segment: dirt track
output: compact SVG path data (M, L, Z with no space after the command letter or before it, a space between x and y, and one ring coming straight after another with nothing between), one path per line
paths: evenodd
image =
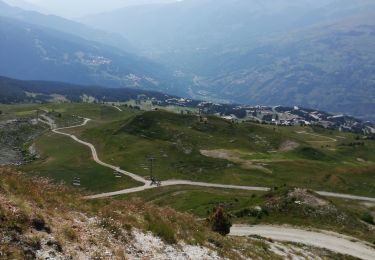
M99 164L117 171L135 180L144 184L144 186L133 188L112 192L88 196L87 199L91 199L102 198L137 192L164 186L185 185L193 186L206 187L229 189L233 189L255 191L269 191L270 189L266 187L259 187L245 186L233 185L219 184L199 182L195 182L184 180L171 180L163 181L160 186L150 186L151 182L136 174L125 171L116 166L103 162L99 158L96 150L94 146L90 143L83 141L79 139L74 135L62 132L61 130L74 128L87 125L86 124L91 120L87 118L84 118L84 123L75 126L60 128L56 129L54 124L49 120L45 121L41 119L41 122L49 124L51 128L54 133L70 137L75 141L84 145L90 148L92 155L93 160ZM375 202L375 198L359 196L344 194L321 191L317 191L315 192L323 196L341 198L353 200L357 200L371 202Z
M321 232L310 231L288 227L264 225L254 226L234 225L231 229L230 236L243 236L256 235L275 240L292 242L305 244L320 248L324 248L337 253L353 256L361 259L370 260L375 259L375 250L362 241L357 241L357 239L332 232L321 231Z
M330 232L316 232L286 227L270 226L232 226L230 235L235 236L241 236L258 235L276 240L300 243L330 250L339 253L348 255L367 260L371 260L375 259L375 250L364 243L353 238ZM95 147L90 143L80 140L76 136L62 132L62 130L86 125L90 119L85 118L83 123L77 126L57 129L53 129L53 124L51 124L52 132L67 136L80 143L90 148L94 160L99 164L122 173L144 184L144 186L137 187L108 193L104 193L86 197L86 199L93 199L102 198L143 191L148 189L157 188L156 186L151 186L149 181L138 175L122 170L118 167L102 162L98 157ZM187 181L183 180L170 180L163 181L161 186L184 185L230 189L254 190L261 191L268 191L270 188L262 187L256 187L229 185ZM318 194L325 196L367 201L375 202L375 198L364 197L326 192L318 192Z

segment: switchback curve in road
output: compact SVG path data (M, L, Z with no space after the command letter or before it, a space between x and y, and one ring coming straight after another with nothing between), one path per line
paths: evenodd
M119 112L123 112L123 111L120 107L113 105L110 106L112 107L119 111Z
M131 178L139 182L146 184L150 183L149 182L140 176L137 175L123 170L116 166L111 165L104 162L99 159L97 152L94 146L90 143L81 140L76 137L75 135L66 133L65 132L61 132L61 130L71 129L72 128L84 126L91 120L87 118L83 118L84 120L85 121L81 124L76 126L67 127L52 129L54 133L67 136L71 138L75 141L84 145L90 148L93 160L97 163L105 167L110 168Z
M46 120L39 120L42 122L49 125L54 133L66 136L72 138L73 140L90 148L92 155L93 160L102 166L110 168L131 178L135 180L144 184L144 186L106 193L97 194L85 197L88 199L92 199L103 198L127 194L138 192L159 187L182 185L216 188L227 189L232 189L254 191L263 191L265 192L270 190L270 188L266 187L241 186L237 185L231 185L219 184L200 182L196 182L184 180L172 180L162 181L162 184L159 186L152 186L151 182L136 174L123 170L119 167L104 162L99 159L97 152L94 146L90 143L78 139L75 135L63 132L61 131L63 130L75 128L84 126L91 120L88 118L82 118L84 119L83 123L74 126L59 128L54 128L55 126L49 118L45 116ZM321 191L315 191L320 195L328 197L340 198L352 200L366 201L375 203L375 198L345 194L336 193Z
M334 252L355 257L366 260L375 260L375 249L369 246L366 242L360 241L352 237L342 235L334 232L322 231L311 231L289 227L268 225L258 225L254 226L238 225L233 225L230 231L230 236L246 236L255 235L279 241L285 241L304 244L320 248L324 248Z

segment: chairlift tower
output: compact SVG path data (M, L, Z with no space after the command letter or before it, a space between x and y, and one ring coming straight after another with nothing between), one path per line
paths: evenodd
M154 178L153 173L153 167L154 161L157 159L153 156L151 155L147 158L150 164L150 168L149 166L150 172L150 177L153 181Z

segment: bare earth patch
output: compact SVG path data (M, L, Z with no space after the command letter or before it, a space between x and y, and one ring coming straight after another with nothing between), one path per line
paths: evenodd
M288 141L284 141L281 145L280 144L279 151L284 152L291 151L299 147L299 144L293 141L287 140Z
M241 158L244 154L238 151L221 149L216 149L218 150L200 150L200 153L205 156L208 157L219 159L224 159L230 161L234 163L240 164L243 169L254 170L258 170L262 171L266 173L272 173L272 171L264 167L265 166L254 164L261 161L257 160L246 160Z
M297 200L295 201L298 201L303 204L306 204L312 207L316 207L329 206L329 201L328 201L313 194L309 192L306 189L296 188L294 190L289 192L287 196L289 197L287 198L293 198Z

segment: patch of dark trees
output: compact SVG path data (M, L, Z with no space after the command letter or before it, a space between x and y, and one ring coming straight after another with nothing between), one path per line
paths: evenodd
M36 81L25 81L12 79L4 77L0 77L0 103L8 104L25 102L40 103L47 103L51 99L50 95L55 94L62 95L72 102L81 102L83 94L93 97L100 102L125 102L131 100L136 99L140 96L144 96L148 99L166 100L174 96L167 95L158 92L127 88L108 88L97 86L92 86L76 85L58 82ZM26 95L26 92L38 94L36 95Z

